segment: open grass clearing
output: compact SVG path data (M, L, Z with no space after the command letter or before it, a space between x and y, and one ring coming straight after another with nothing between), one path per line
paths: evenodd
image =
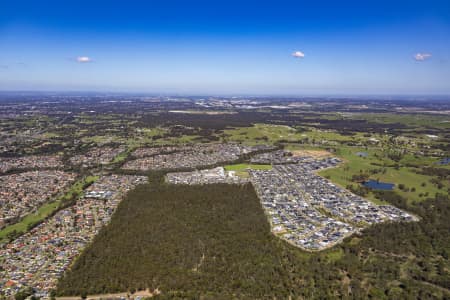
M344 163L335 168L327 169L319 172L319 174L330 179L331 181L344 187L348 185L357 185L352 180L352 176L378 169L386 170L376 174L371 174L368 178L384 182L393 183L397 186L393 189L410 201L421 201L425 199L427 195L431 197L438 193L442 193L446 191L450 184L446 183L444 187L440 189L429 181L434 177L415 173L414 167L401 167L397 168L393 167L394 161L382 156L381 150L376 149L372 149L344 147L340 147L336 153L336 155L344 160ZM428 158L416 158L409 156L405 159L411 164L414 163L420 166L426 165L431 160ZM368 157L361 157L355 154L358 152L366 152ZM371 192L367 198L371 200L376 201ZM400 185L406 186L403 190L399 189ZM381 166L373 165L374 163Z

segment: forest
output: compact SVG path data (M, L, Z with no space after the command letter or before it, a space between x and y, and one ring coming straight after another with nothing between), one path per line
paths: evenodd
M149 289L162 291L156 299L195 299L201 297L205 299L285 299L289 297L308 299L338 298L347 299L442 299L450 297L449 251L450 247L450 203L447 195L442 194L419 203L410 204L395 193L383 192L376 196L408 210L422 217L419 223L396 223L380 225L368 228L360 235L348 238L343 244L319 253L304 252L280 240L270 233L269 225L252 186L248 184L243 186L218 184L201 186L177 186L164 184L161 180L161 174L154 174L149 185L143 185L130 192L125 200L121 203L110 224L101 231L90 246L81 255L59 283L54 295L86 295Z

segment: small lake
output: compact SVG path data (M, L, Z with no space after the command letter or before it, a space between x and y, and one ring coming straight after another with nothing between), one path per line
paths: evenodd
M441 165L445 165L450 164L450 157L446 157L448 158L445 158L437 162L437 163Z
M364 181L363 185L371 189L382 190L393 190L395 184L391 183L380 182L375 180L369 180L365 182Z
M357 152L356 155L360 157L368 157L368 153L366 152Z

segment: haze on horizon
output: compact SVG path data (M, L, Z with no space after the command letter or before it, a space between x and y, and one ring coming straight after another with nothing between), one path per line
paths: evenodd
M317 3L310 1L223 1L216 3L209 1L129 1L120 3L107 1L45 1L19 1L3 3L0 12L0 91L16 90L51 91L93 91L175 93L276 94L284 95L305 94L450 94L450 2L434 0L428 1L328 1Z

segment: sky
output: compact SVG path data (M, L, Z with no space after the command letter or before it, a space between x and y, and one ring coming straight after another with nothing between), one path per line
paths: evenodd
M285 95L388 95L407 94L450 95L450 1L405 1L401 0L329 1L283 1L244 1L149 0L145 1L70 1L10 1L6 0L1 2L0 15L0 90L17 91L94 91L163 93L170 94Z

